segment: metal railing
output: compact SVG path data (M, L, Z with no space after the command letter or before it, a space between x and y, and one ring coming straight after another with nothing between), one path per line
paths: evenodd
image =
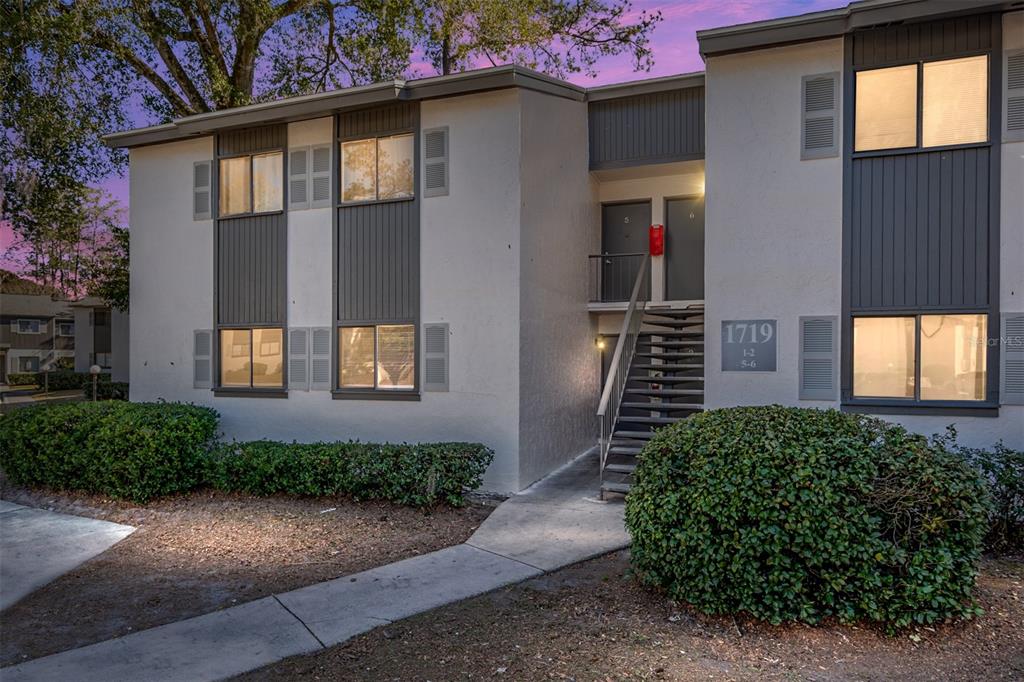
M600 425L600 433L599 442L601 471L603 475L615 425L618 419L622 397L629 378L628 374L636 346L646 304L649 298L649 286L645 286L650 259L645 254L637 271L614 352L610 363L597 414Z
M589 302L628 302L639 269L649 256L645 253L623 253L621 254L602 254L589 256ZM649 292L649 281L645 281L643 286Z

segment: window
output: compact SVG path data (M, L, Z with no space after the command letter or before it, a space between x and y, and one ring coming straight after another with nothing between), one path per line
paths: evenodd
M22 334L39 334L43 331L39 320L29 319L19 319L16 323L16 332Z
M987 318L986 314L934 314L930 315L891 317L860 317L854 319L853 360L853 393L855 398L893 398L929 401L980 401L986 398Z
M221 217L235 215L270 212L282 210L283 204L283 152L272 152L257 155L226 158L219 161L219 213Z
M109 369L111 366L111 353L107 352L92 353L90 365L97 365L104 369Z
M988 55L970 57L860 71L856 73L855 130L855 152L902 148L929 147L987 142L988 138ZM918 81L921 85L921 103L918 107Z
M917 145L917 64L858 72L856 76L856 151L911 147Z
M988 63L986 55L966 58L927 63L923 64L922 123L922 145L926 147L983 142L988 139Z
M67 337L73 337L75 332L75 327L73 322L59 322L57 326L57 330L58 336Z
M410 390L415 388L415 329L413 325L398 325L343 327L339 328L339 386L344 389L354 388L359 389Z
M40 364L38 357L29 357L23 356L18 358L18 371L23 373L38 372Z
M283 330L276 328L257 328L255 329L226 329L220 331L220 356L221 388L283 388Z
M341 143L341 168L342 202L371 201L413 197L413 134L402 134L393 136L350 141Z

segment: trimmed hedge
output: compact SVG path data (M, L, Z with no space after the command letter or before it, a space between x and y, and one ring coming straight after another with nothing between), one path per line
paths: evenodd
M117 382L107 381L97 383L97 400L120 400L127 401L129 398L129 384L126 382ZM84 388L87 398L91 400L91 386Z
M65 370L50 371L48 379L43 375L47 374L42 372L36 374L36 382L39 387L48 386L50 391L81 389L88 389L91 398L92 375L87 372L77 372ZM102 372L98 377L98 385L111 382L111 374Z
M0 420L0 465L13 482L24 485L80 490L141 502L160 496L190 490L203 482L208 447L217 433L218 415L213 409L173 403L135 403L106 401L66 403L30 407L11 413Z
M212 409L174 403L134 403L106 400L26 407L0 420L0 466L15 484L87 491L138 502L207 485L220 489L257 495L282 494L310 496L348 495L358 499L383 499L402 504L421 506L443 501L455 506L463 505L465 490L477 488L494 452L480 443L373 444L346 442L305 444L264 441L216 444L218 414ZM106 384L100 390L117 390L119 384Z
M8 373L7 378L7 384L10 386L22 386L35 385L37 375L34 373Z
M420 506L442 501L460 507L464 502L464 491L479 487L482 476L493 457L493 451L482 444L450 442L419 444L373 444L357 442L343 442L300 444L263 441L223 444L212 452L208 480L213 487L228 491L239 491L257 495L284 494L307 496L349 495L357 499L382 499L401 504Z
M626 523L633 537L632 560L643 581L664 588L672 596L710 614L745 612L772 623L793 620L815 623L828 616L847 622L864 619L883 623L890 629L978 613L971 597L990 508L984 482L961 458L927 439L877 419L834 411L769 406L711 410L659 431L643 449L631 492L626 501Z

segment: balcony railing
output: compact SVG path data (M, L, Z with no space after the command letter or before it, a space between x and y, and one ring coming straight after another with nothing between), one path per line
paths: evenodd
M605 254L589 256L589 302L629 302L637 275L647 256L645 253L625 253L623 254ZM641 282L642 289L639 293L645 300L649 297L650 281L648 277Z

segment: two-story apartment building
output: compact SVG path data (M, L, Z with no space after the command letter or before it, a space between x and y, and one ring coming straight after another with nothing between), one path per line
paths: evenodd
M0 384L6 384L8 374L36 372L58 366L61 362L72 363L74 358L75 338L74 318L67 302L52 290L5 271L0 274Z
M194 116L106 138L130 151L131 293L131 398L191 401L219 409L227 435L240 438L483 441L497 451L484 487L500 491L520 490L599 440L608 489L624 490L636 454L653 429L710 406L777 403L870 412L931 434L954 422L967 443L1024 445L1024 12L1003 2L868 0L838 10L699 33L707 72L586 89L514 66L364 86Z

